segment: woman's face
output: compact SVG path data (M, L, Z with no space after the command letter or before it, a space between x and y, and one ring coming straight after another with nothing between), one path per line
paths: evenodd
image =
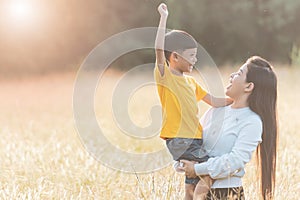
M236 72L232 73L229 80L230 82L230 83L226 88L226 95L232 98L232 99L236 99L238 98L245 93L245 87L247 87L246 76L248 71L247 66L245 63L244 65L240 67L240 69Z

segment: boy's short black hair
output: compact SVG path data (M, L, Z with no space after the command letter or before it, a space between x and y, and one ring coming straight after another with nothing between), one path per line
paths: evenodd
M191 35L184 31L180 30L172 30L165 35L165 40L164 51L166 59L169 61L171 53L175 51L183 51L187 49L196 48L198 47L198 43L197 42Z

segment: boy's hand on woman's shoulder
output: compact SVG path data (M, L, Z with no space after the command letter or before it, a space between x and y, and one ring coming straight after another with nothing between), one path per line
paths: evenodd
M163 17L167 17L168 16L168 12L167 5L163 3L162 3L158 6L158 10L162 18Z

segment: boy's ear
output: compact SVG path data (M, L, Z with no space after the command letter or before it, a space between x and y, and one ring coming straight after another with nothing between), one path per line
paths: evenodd
M178 54L176 52L172 52L171 55L171 56L177 63L178 59Z
M246 83L245 92L250 93L253 91L254 87L254 83L252 82L248 82L250 83Z

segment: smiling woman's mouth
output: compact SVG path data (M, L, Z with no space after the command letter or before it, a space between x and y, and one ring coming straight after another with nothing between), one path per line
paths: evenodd
M226 88L227 90L231 88L232 84L229 84Z

